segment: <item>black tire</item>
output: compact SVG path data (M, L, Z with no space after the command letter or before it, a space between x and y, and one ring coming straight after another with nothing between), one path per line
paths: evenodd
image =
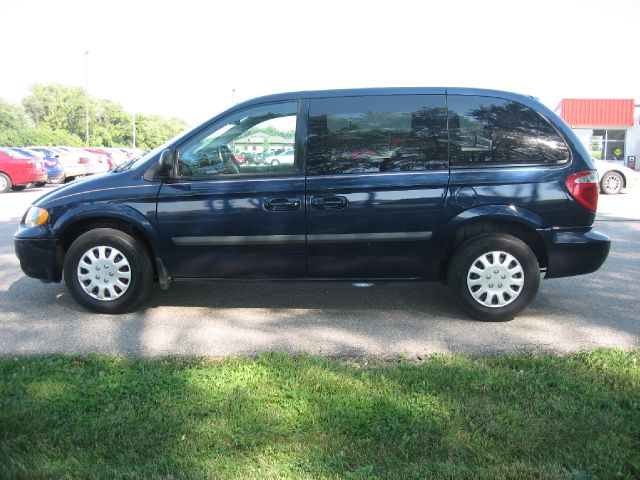
M44 186L46 182L35 182L34 185L36 187L40 187Z
M278 166L279 166L280 163L279 160L275 159L271 161L271 165L275 167Z
M10 188L14 191L21 191L25 190L28 186L29 185L14 185Z
M459 246L449 264L447 276L447 285L459 304L468 315L478 320L497 322L511 320L528 305L535 296L538 290L540 281L540 273L539 266L536 256L524 242L513 236L505 234L482 234L468 239ZM496 293L492 290L478 300L473 297L470 289L477 287L468 283L468 277L472 280L484 282L484 278L489 279L495 270L486 277L481 277L470 271L473 266L482 266L482 262L475 263L483 256L498 251L511 255L520 264L521 272L513 276L514 280L523 279L523 284L512 291L506 288ZM495 266L500 269L499 273L500 277L496 276L497 282L501 282L500 278L508 277L501 267ZM499 299L498 295L502 296L502 301L509 302L502 306L497 305ZM497 306L486 306L481 302L487 301ZM492 280L487 280L489 287L493 287ZM479 286L477 292L482 291ZM490 254L489 259L494 258ZM500 258L507 260L505 256Z
M607 172L603 177L600 182L601 190L604 194L611 195L620 193L623 187L624 183L624 179L619 173L615 172Z
M143 244L128 234L118 230L107 228L97 228L83 234L76 239L67 252L64 263L64 280L71 294L78 303L92 312L112 314L123 313L135 309L149 294L153 279L153 270L150 258ZM95 298L85 291L78 277L78 266L84 255L94 247L111 247L122 253L129 265L130 279L125 291L118 297L111 300L102 300Z
M12 183L10 177L3 173L0 173L0 193L5 193L11 190L12 186Z

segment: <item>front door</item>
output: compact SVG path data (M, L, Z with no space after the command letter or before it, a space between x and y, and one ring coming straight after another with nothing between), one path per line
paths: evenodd
M157 219L163 242L165 265L173 278L223 278L244 277L289 278L305 276L305 217L304 204L305 180L295 153L295 138L298 114L298 102L286 102L251 107L216 122L178 148L176 169L172 178L162 184L158 198ZM290 162L275 162L271 159L284 155L294 160Z
M430 247L430 239L442 213L444 197L449 179L447 141L447 120L445 95L399 95L310 99L307 153L307 268L309 277L324 278L405 278L423 276Z

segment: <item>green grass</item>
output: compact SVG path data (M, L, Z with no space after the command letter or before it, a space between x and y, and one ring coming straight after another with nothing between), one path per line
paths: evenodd
M405 362L387 363L377 360L337 361L324 358L270 353L258 357L215 360L190 357L150 359L101 356L63 356L0 358L0 478L209 478L232 479L271 478L387 478L391 479L416 478L542 478L640 478L640 351L597 350L565 357L525 355L473 358L464 356L436 355L418 363Z

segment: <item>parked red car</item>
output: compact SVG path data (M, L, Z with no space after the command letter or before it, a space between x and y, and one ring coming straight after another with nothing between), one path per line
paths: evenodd
M41 182L46 182L48 177L46 170L44 168L42 160L36 157L26 157L15 151L8 148L4 148L0 147L0 193L5 193L11 189L16 190L22 190L32 183Z

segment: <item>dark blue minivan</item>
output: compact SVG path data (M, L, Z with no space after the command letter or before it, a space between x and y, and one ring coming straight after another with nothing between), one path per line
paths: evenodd
M49 283L64 280L73 297L88 310L113 314L136 308L148 294L154 280L165 290L172 282L214 279L402 279L445 280L462 308L474 318L489 321L511 320L537 293L541 272L547 278L584 274L597 270L607 258L611 240L592 229L598 198L597 176L591 158L567 124L531 97L491 90L430 88L396 88L302 92L261 97L235 106L202 125L147 154L108 173L66 185L42 197L27 210L15 235L15 247L24 273Z

